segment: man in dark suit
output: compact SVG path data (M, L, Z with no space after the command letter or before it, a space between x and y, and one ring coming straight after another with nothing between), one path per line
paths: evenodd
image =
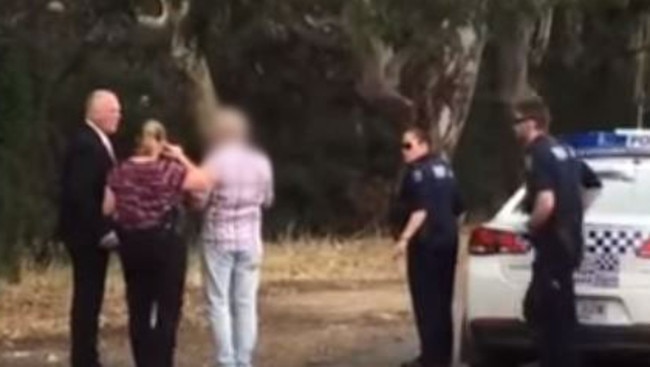
M97 338L99 326L99 316L103 300L109 252L102 244L106 244L116 237L111 229L110 221L104 216L102 208L107 176L116 161L114 152L109 137L117 131L121 117L120 101L112 91L98 90L91 93L86 104L86 120L79 128L69 142L65 156L62 174L62 184L59 228L61 237L65 243L72 260L74 282L70 325L71 335L71 367L101 367L97 350Z

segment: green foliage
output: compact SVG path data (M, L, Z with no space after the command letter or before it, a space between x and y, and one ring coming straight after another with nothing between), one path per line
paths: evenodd
M351 0L348 5L347 11L351 24L356 30L357 35L361 37L359 42L363 48L363 38L367 39L369 35L373 35L398 48L408 45L412 47L418 47L424 50L431 50L440 45L444 34L455 26L481 21L485 10L485 0L413 0L406 2L398 0Z
M383 213L373 213L369 216L361 216L357 208L362 205L352 187L364 187L365 179L375 178L389 186L397 166L396 135L390 125L380 120L365 107L353 88L356 75L354 61L344 48L332 49L298 39L295 34L266 33L262 27L255 31L231 29L231 36L211 53L220 95L223 101L242 105L254 115L256 134L263 146L271 155L276 173L277 203L267 218L267 231L282 234L289 226L301 231L342 233L361 230L380 218Z
M522 15L536 15L549 8L563 2L571 2L574 0L490 0L490 9L492 12L503 13L516 13Z
M0 273L15 273L15 260L19 254L18 243L29 235L33 227L29 225L29 220L39 218L34 211L38 211L39 204L35 203L34 183L29 181L37 177L33 171L26 167L32 167L37 147L31 144L33 131L33 109L32 86L26 68L26 61L20 51L7 47L2 47L4 57L0 61L0 222Z

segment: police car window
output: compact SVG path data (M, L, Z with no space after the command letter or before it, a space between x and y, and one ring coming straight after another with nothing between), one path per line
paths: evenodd
M617 181L615 180L621 181L625 181L630 182L635 180L635 176L628 173L616 170L606 170L597 172L597 174L601 180L610 181L610 180Z
M603 182L603 188L600 194L590 209L590 214L615 215L650 215L650 178L650 172L647 168L633 171L634 172L624 172L606 171L599 175Z
M646 168L642 169L638 169L630 172L612 169L613 170L600 170L596 172L603 183L603 188L599 196L590 209L590 213L609 215L650 215L650 177L650 169ZM523 198L517 203L515 211L523 214L523 207L524 199Z

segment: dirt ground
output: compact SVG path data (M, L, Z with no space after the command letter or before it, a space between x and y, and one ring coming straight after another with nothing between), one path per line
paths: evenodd
M302 367L309 366L332 367L365 366L380 367L395 366L415 353L416 342L411 323L407 293L402 279L403 269L391 261L390 242L379 238L365 238L342 243L331 240L303 241L289 244L268 246L260 300L261 332L257 363L259 367ZM20 285L5 285L0 292L0 367L67 366L67 311L69 303L69 268L58 267L37 273L28 271ZM183 322L180 330L177 357L179 367L210 366L212 349L209 329L204 314L198 262L194 259L189 275ZM118 266L112 267L102 320L102 357L106 366L121 367L132 366L125 325L126 319L123 298L123 288Z

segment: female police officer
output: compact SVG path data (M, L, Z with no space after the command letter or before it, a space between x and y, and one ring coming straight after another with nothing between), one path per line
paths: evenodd
M452 305L458 241L457 218L462 210L461 200L453 172L449 164L438 155L432 153L429 136L424 130L417 128L410 128L404 132L402 139L402 154L407 167L399 194L399 206L402 210L402 227L396 247L396 259L406 254L408 267L408 279L421 347L420 357L403 365L410 367L420 366L425 367L450 366L453 346Z

